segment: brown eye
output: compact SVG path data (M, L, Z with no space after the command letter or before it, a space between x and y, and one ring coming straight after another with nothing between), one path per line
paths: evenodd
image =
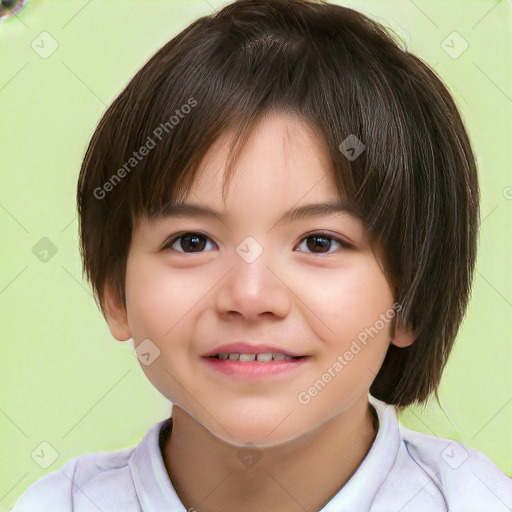
M164 246L164 249L170 249L177 252L188 253L199 253L203 252L207 244L211 239L208 237L199 233L187 232L175 237Z
M299 247L306 247L307 250L301 248L301 252L305 252L310 251L315 254L328 254L334 252L329 250L334 246L336 248L336 244L344 248L349 248L352 246L345 241L337 237L335 237L326 233L313 233L302 239L302 242Z

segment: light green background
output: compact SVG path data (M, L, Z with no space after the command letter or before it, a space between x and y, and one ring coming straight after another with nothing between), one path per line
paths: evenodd
M128 344L114 341L81 276L75 209L75 190L80 164L88 141L101 114L139 68L162 45L200 15L210 14L227 2L199 0L107 1L31 0L19 15L0 22L0 144L1 166L0 214L2 261L0 268L0 306L2 314L0 432L0 508L6 511L28 485L74 456L93 451L114 450L135 445L151 425L169 415L171 404L149 384ZM409 49L434 67L450 88L463 114L479 163L482 197L482 227L479 257L472 301L441 384L442 411L435 403L406 410L401 419L406 426L461 442L488 454L504 472L512 476L512 257L512 219L511 126L512 104L511 38L512 6L511 1L374 1L338 2L359 9L392 26L409 42ZM42 237L48 237L58 250L45 264L31 250ZM49 443L59 457L45 470L30 455L41 452L41 442ZM52 55L41 57L32 46L48 52L52 41L40 33L47 32L59 45ZM454 31L468 43L468 48L455 59L444 50L459 51L464 43Z

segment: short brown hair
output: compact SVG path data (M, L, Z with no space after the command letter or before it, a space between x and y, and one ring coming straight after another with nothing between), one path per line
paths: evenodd
M200 17L157 51L132 79L105 112L92 137L81 167L77 197L83 270L93 287L95 299L104 314L103 289L109 283L125 306L125 272L132 231L138 219L159 216L165 205L187 193L207 151L229 126L238 128L231 147L237 157L255 122L270 110L295 114L318 130L326 141L332 160L338 193L354 202L373 240L383 248L385 271L401 309L398 320L416 331L416 341L406 349L391 345L369 392L377 398L400 407L425 400L433 390L436 394L443 369L468 304L476 256L479 218L479 194L475 160L464 125L454 101L440 79L422 60L408 52L381 24L350 8L314 0L237 0L213 15ZM356 136L366 147L356 159L347 158L339 146L349 135ZM230 157L223 192L234 160ZM133 156L139 148L145 157Z

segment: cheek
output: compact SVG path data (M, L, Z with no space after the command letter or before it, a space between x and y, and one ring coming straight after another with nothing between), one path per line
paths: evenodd
M391 325L395 312L393 308L393 296L386 279L375 261L363 261L359 264L336 274L332 273L321 291L316 283L315 293L309 296L308 308L318 314L322 321L312 320L309 325L315 325L314 330L317 337L323 340L323 349L319 354L318 364L306 378L307 386L303 386L303 398L311 400L310 414L319 413L326 407L333 411L343 407L370 387L383 361L389 345ZM316 315L307 314L311 319Z
M142 260L128 262L126 284L127 306L128 317L136 338L148 338L157 340L161 339L178 327L178 322L191 310L201 294L200 280L196 274L188 273L182 270L173 270L165 266Z
M169 400L176 404L187 403L186 396L178 382L187 382L187 376L192 374L188 353L190 348L186 341L191 337L190 329L193 309L205 291L197 272L193 275L181 269L176 270L157 263L149 258L135 258L127 263L126 284L127 309L128 319L136 345L146 339L151 340L159 350L158 356L147 365L141 361L141 367L149 381Z
M359 258L355 264L338 272L330 272L325 278L323 287L318 287L318 280L310 279L304 284L315 291L308 300L308 309L316 314L307 313L317 338L322 339L324 346L319 355L319 366L322 376L317 368L308 377L311 384L319 380L327 383L328 391L316 402L318 406L328 404L334 408L338 407L339 396L356 397L371 385L383 361L389 345L392 319L395 313L393 306L393 295L386 279L376 261L370 258ZM306 288L300 293L306 293Z
M126 287L127 307L128 319L135 339L152 339L158 344L168 343L170 339L186 339L191 337L191 331L199 320L193 316L198 315L204 307L204 300L208 300L208 295L218 285L219 277L218 269L206 266L201 270L196 266L177 268L172 268L151 257L139 257L127 262Z
M329 271L325 275L325 279L319 278L318 273L311 273L311 276L301 280L304 286L300 293L304 297L306 305L322 322L315 322L319 330L318 335L324 333L326 338L345 342L356 336L366 328L373 326L380 316L393 308L393 295L385 277L375 260L370 258L358 258L357 263L338 272ZM380 330L384 331L383 335L387 335L391 329L388 321L385 328Z

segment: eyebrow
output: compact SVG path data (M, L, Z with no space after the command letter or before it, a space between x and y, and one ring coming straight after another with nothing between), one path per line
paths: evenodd
M312 217L338 215L351 217L356 220L361 220L357 207L353 202L338 200L312 203L296 207L287 211L276 221L275 225L285 222L291 223L292 222ZM174 217L187 218L197 217L212 218L224 222L225 216L224 214L204 205L182 202L178 203L172 202L166 204L158 213L157 217L164 218Z

